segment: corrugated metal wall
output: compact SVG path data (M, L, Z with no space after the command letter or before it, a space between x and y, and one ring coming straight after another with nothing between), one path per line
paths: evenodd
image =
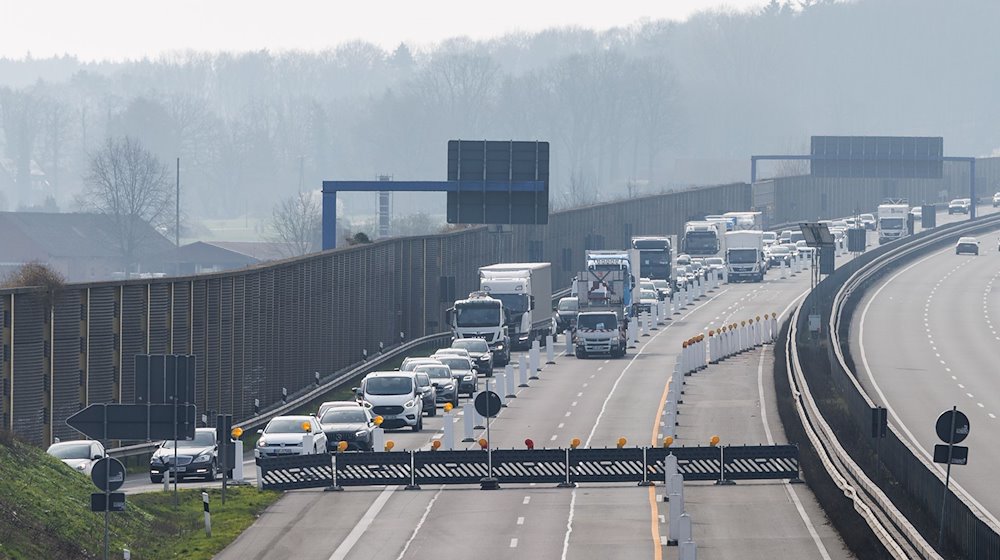
M566 286L581 265L588 242L610 248L625 247L631 234L680 234L683 222L706 214L750 208L750 187L744 183L669 193L552 214L549 226L515 226L510 233L493 233L482 227L433 236L395 239L323 253L251 269L203 276L67 286L49 313L39 294L29 290L0 290L0 306L4 311L3 418L22 438L44 446L53 435L64 439L77 436L64 419L89 403L134 401L134 354L149 351L197 354L196 404L200 413L232 413L237 421L252 415L255 398L264 408L280 400L282 387L291 395L313 383L315 371L325 376L359 361L365 349L371 355L400 341L443 330L444 314L451 302L441 290L450 286L459 297L478 287L477 267L501 261L550 260L556 289Z

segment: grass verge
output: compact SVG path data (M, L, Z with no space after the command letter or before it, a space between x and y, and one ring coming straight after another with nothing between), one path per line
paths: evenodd
M75 558L100 558L103 551L103 514L89 512L90 494L96 490L90 480L39 449L6 437L0 437L0 559ZM110 514L111 553L113 557L121 557L122 548L131 549L133 559L184 558L190 560L211 558L250 525L281 494L274 492L260 492L256 488L240 487L227 491L227 504L221 504L220 490L211 490L213 537L205 536L200 490L184 490L179 493L179 507L174 508L171 494L154 493L127 497L127 512Z

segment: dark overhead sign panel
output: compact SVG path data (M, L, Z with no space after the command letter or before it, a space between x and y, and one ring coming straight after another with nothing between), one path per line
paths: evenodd
M451 140L448 144L448 181L461 181L458 189L447 194L447 223L484 224L548 224L549 178L549 142L531 141L477 141ZM532 182L542 182L545 188L538 190Z
M941 179L943 174L943 137L842 136L811 136L811 175L820 177L889 178L926 178Z

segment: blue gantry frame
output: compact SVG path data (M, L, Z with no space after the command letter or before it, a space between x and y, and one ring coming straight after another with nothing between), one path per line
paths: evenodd
M323 250L335 248L337 243L336 235L336 202L337 192L343 191L366 192L455 192L466 191L489 192L545 192L545 181L493 181L463 180L456 181L324 181L322 187L323 201L322 214Z

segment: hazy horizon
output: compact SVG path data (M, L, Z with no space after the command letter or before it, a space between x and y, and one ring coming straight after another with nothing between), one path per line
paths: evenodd
M404 42L412 49L430 49L443 41L465 37L476 42L518 33L536 33L547 29L576 27L598 31L630 26L645 21L683 21L699 11L723 9L747 10L768 4L766 0L641 0L610 4L593 0L575 2L570 11L559 4L509 0L497 11L484 4L471 11L468 4L454 0L440 0L432 6L399 0L375 4L348 5L310 0L298 3L295 10L285 10L263 0L203 2L192 0L140 2L112 0L96 4L57 0L36 0L29 3L0 0L0 58L14 59L59 57L68 55L85 62L138 60L185 52L322 51L359 39L389 51ZM154 25L133 24L156 13Z

